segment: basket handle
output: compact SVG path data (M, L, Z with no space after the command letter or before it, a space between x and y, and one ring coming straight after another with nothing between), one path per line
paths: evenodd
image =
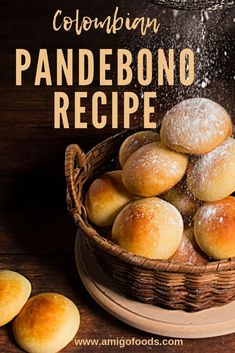
M65 174L67 185L68 195L70 200L69 211L73 214L78 212L80 216L82 212L81 193L81 188L77 188L77 181L81 174L82 169L84 173L83 180L86 175L89 168L89 164L87 163L87 159L85 154L80 147L76 144L72 144L67 147L65 154Z

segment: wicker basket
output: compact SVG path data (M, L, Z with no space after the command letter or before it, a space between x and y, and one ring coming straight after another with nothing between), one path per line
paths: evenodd
M227 303L235 299L235 259L211 262L205 265L199 265L179 263L168 260L154 260L132 254L126 251L103 236L88 222L85 208L83 204L83 196L91 180L97 175L107 170L115 169L118 150L123 140L130 134L130 129L109 138L96 146L85 155L78 145L69 145L66 151L65 169L67 184L67 202L68 208L76 224L79 228L81 236L86 239L97 261L105 272L110 276L122 292L142 302L149 303L171 309L179 309L189 311L196 311Z

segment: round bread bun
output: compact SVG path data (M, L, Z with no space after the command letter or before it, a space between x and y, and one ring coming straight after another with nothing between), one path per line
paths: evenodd
M27 301L31 293L31 285L29 281L25 277L18 273L13 271L4 270L0 270L0 327L10 322L20 311Z
M137 255L145 256L145 257L153 259L169 259L177 249L181 241L183 232L183 221L181 215L175 207L165 201L158 198L147 198L145 199L140 199L129 204L121 211L115 220L112 230L112 240L123 248Z
M202 252L197 243L194 236L193 228L189 228L184 231L182 240L179 247L175 253L171 258L171 260L184 263L198 264L206 264L210 261L209 260L203 252Z
M190 191L187 184L185 178L184 180L176 185L176 186L169 190L161 196L163 199L172 204L178 209L185 221L191 221L195 214L197 210L200 206L202 203L201 201L195 198L195 197Z
M203 205L197 212L195 217L194 226L194 232L196 240L199 246L206 254L214 259L219 260L226 259L231 257L235 257L235 197L231 196L219 201L208 204Z
M178 183L183 177L186 171L188 163L188 160L186 156L170 150L159 142L155 142L144 146L139 149L132 154L124 165L122 178L125 186L132 194L145 197L151 197L162 193L168 190Z
M13 324L13 332L16 340L20 347L27 352L32 353L56 353L66 346L74 337L79 328L80 322L80 317L79 312L75 304L69 299L62 295L54 293L45 293L34 296L30 299L16 318Z
M220 200L227 197L235 191L235 140L232 138L228 138L224 143L207 154L200 157L191 163L188 169L187 178L187 182L190 190L196 198L208 202Z
M182 153L195 154L197 155L204 154L212 150L223 142L226 138L232 134L232 122L230 117L226 110L218 104L206 98L192 98L181 102L173 107L166 115L163 119L160 134L162 143L174 150Z
M122 168L131 154L133 154L136 150L145 145L154 142L160 141L160 137L159 134L153 131L145 130L147 131L141 131L133 134L126 138L122 144L119 151L119 162Z
M105 173L93 181L85 197L85 206L88 216L89 220L95 224L102 227L112 225L114 220L119 212L125 205L131 201L136 199L136 196L130 194L126 189L123 184L122 179L122 170Z

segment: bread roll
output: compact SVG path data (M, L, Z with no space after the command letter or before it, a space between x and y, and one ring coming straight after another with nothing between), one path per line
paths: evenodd
M210 202L220 200L228 196L235 191L235 140L232 138L228 138L224 143L207 154L202 156L198 159L190 164L187 177L187 182L190 190L194 196L201 200Z
M136 196L131 195L126 189L123 184L122 179L122 171L113 171L104 174L98 178L94 180L86 194L85 201L85 206L88 216L89 220L95 224L102 227L112 225L115 218L122 208L128 203L136 198Z
M195 217L194 226L194 231L196 240L201 249L209 256L216 260L220 260L232 257L235 257L235 197L228 197L223 200L203 205L197 212Z
M190 222L194 216L197 210L200 206L202 202L195 198L195 197L190 191L188 187L185 178L184 180L168 191L162 195L162 198L166 200L168 202L174 205L179 211L183 217L185 221Z
M74 337L79 328L80 322L80 317L78 309L72 301L62 295L54 293L44 293L32 297L27 303L14 321L13 326L13 332L16 340L20 347L27 352L32 353L54 353L59 351L67 345Z
M5 270L1 270L0 273L0 326L4 325L11 321L20 311L27 301L31 293L31 285L29 281L25 277L20 274L16 272Z
M226 110L216 103L208 99L202 98L192 98L181 102L172 108L166 115L163 120L160 135L162 143L174 150L179 152L198 155L206 153L210 151L221 144L226 138L232 134L232 122L230 117Z
M151 197L163 193L178 183L183 177L187 168L188 160L186 156L170 150L159 142L155 142L142 147L133 153L126 162L123 169L123 182L127 189L133 194L145 197Z
M119 213L113 225L112 232L112 240L123 248L135 254L147 257L153 259L167 259L171 257L177 249L181 241L183 232L183 221L181 215L175 207L165 201L158 198L145 198L130 203Z
M141 131L133 134L126 138L122 144L119 151L119 162L122 168L127 160L130 156L132 154L138 149L143 146L150 143L160 141L160 137L158 133L151 131L147 130L145 131Z
M203 252L202 252L197 243L194 236L193 228L189 228L184 231L182 240L179 247L175 253L171 258L171 260L184 263L198 264L206 264L210 261L209 260Z

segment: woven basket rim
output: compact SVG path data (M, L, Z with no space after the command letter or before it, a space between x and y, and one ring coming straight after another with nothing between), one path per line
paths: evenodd
M234 257L230 259L209 262L208 264L198 264L186 263L170 260L164 260L152 259L142 256L134 254L124 249L110 240L105 238L101 235L90 225L88 226L93 229L89 235L86 229L81 223L79 228L82 228L82 233L86 236L101 249L106 251L109 254L115 256L119 259L134 266L143 267L144 269L153 270L176 273L196 273L200 274L205 273L211 273L224 271L231 270L235 270L235 259Z
M75 222L85 236L97 246L101 249L123 261L132 265L141 267L147 270L155 270L176 273L191 273L195 274L212 273L231 270L235 270L235 257L223 260L209 262L206 264L196 264L180 262L172 260L164 260L152 259L142 256L134 254L124 249L110 240L102 236L98 232L84 215L79 215L77 223ZM96 145L86 153L87 164L89 165L90 158L95 150L108 142L113 140L122 135L124 136L131 131L144 130L139 128L135 128L122 131L114 135L109 137ZM75 220L77 211L77 210L73 210L72 215ZM85 209L84 204L82 209Z

